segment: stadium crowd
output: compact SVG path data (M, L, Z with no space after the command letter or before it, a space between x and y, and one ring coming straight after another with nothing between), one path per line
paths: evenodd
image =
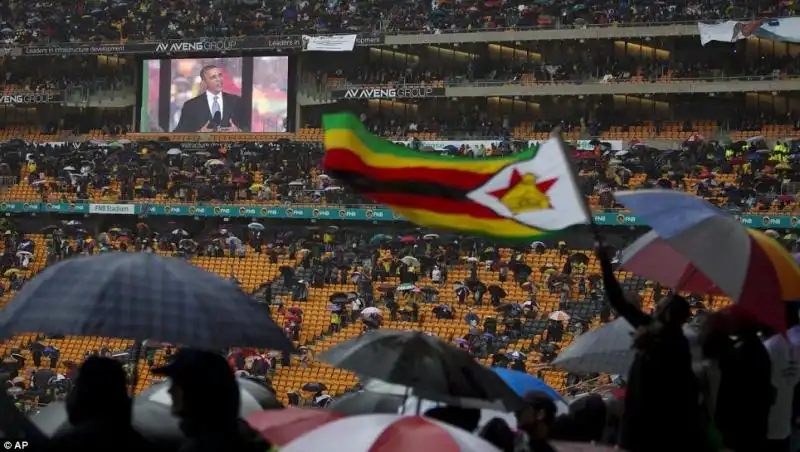
M181 298L179 313L198 309L188 303L213 294L213 301L256 300L260 304L221 312L237 328L253 324L245 316L270 315L259 328L280 330L274 346L254 347L227 342L211 351L182 347L183 341L114 339L90 332L67 336L57 327L19 334L0 345L0 429L5 437L22 437L49 452L113 446L119 450L242 451L369 451L376 444L400 450L467 450L473 452L578 452L616 445L629 452L672 451L796 452L800 403L795 401L800 343L796 305L786 302L786 324L766 326L730 307L726 296L676 292L621 268L625 248L641 231L620 228L514 245L406 225L284 224L233 220L86 215L0 218L0 308L6 308L60 278L76 286L122 285L125 300ZM707 20L793 14L794 2L716 1L689 3L585 1L379 2L336 0L281 3L254 0L97 2L55 0L32 5L16 0L0 4L0 31L7 44L327 32L439 32L509 27L555 27ZM104 139L43 143L13 140L0 145L0 177L17 182L3 189L0 200L29 202L215 204L270 206L371 204L324 173L321 144L312 140L215 144L186 150L165 141L127 141L113 113L62 118L48 130L104 128ZM595 209L618 209L615 190L661 188L691 193L731 212L795 212L800 178L800 143L793 141L719 141L701 136L687 120L683 142L668 150L633 142L618 150L599 140L568 149L580 171L578 185ZM468 67L456 73L361 67L352 70L320 68L309 77L326 86L331 78L353 83L435 83L459 78L504 80L506 74L533 74L534 80L573 80L611 75L614 80L720 76L776 77L795 74L797 59L763 60L754 66L720 58L680 58L649 64L593 53L580 62L549 60L549 66ZM515 122L476 111L413 121L385 112L361 115L369 129L419 151L484 159L516 153L528 145L512 138ZM117 88L131 83L116 65L99 65L97 58L74 58L57 74L6 58L5 89ZM621 331L628 343L605 361L587 358L580 373L557 362L560 355L589 331L621 324L623 318L634 328ZM546 133L556 126L567 132L636 128L643 122L620 113L572 121L538 120L529 130ZM489 145L431 146L413 137L420 132L498 137ZM800 124L792 114L741 118L738 130L760 130L766 124ZM93 311L53 285L59 303L48 309ZM201 327L178 317L161 331L190 331ZM797 252L797 236L767 231L786 248ZM289 339L298 351L294 356L280 346ZM9 402L32 417L17 419ZM370 354L353 345L373 340ZM188 273L186 262L208 273ZM193 292L187 286L201 287L214 294Z
M62 60L58 62L59 70L55 73L50 65L33 64L27 59L19 59L6 56L0 58L0 63L5 70L0 87L6 92L14 90L26 92L49 92L80 87L93 91L103 89L108 90L109 95L113 95L114 91L133 85L133 77L130 72L131 68L120 59L118 64L101 64L97 57L76 57Z
M316 434L317 423L289 431L293 411L268 415L286 419L268 429L257 421L260 409L283 410L276 398L291 406L316 407L349 416L399 412L406 398L378 389L380 382L356 380L351 373L337 378L315 363L313 354L326 345L373 330L412 329L432 334L469 353L500 376L529 373L575 399L569 406L546 385L532 392L506 379L526 402L513 416L491 413L488 423L474 407L423 405L424 416L476 434L503 451L582 450L560 440L622 445L628 451L715 450L789 450L791 386L797 377L770 380L770 359L776 367L786 341L778 334L761 347L760 327L727 311L710 314L730 302L723 298L692 295L685 299L670 292L657 304L664 290L624 271L615 271L611 250L602 249L596 258L579 243L554 242L550 248L544 242L499 249L492 242L447 234L424 234L409 228L404 235L315 226L266 228L258 223L175 228L175 223L113 227L95 238L86 233L91 224L71 219L26 235L13 224L5 235L2 271L12 292L23 288L29 271L80 255L141 252L172 255L217 272L256 296L295 340L301 340L300 355L293 359L266 350L232 349L225 359L218 354L174 347L163 343L80 342L57 335L22 336L5 345L2 369L17 402L61 400L69 392L81 394L67 399L67 413L76 430L64 429L64 418L52 415L58 404L43 408L32 419L40 429L60 432L48 447L59 450L107 442L109 431L129 435L132 450L155 446L174 447L174 441L238 444L234 450L266 450L265 441L283 444L302 434ZM564 373L548 365L576 335L609 322L613 311L633 323L655 321L661 328L641 329L635 343L641 354L629 376L613 377ZM146 378L170 377L174 389L187 387L183 405L176 405L175 415L212 428L156 434L153 425L163 421L165 414L142 414L140 404L156 394L144 393L130 411L123 396L137 366ZM669 331L689 320L702 325L704 363L695 381L684 334ZM233 421L248 397L238 396L232 367L238 376L269 390L260 408L247 407L250 428ZM413 354L417 359L447 359L442 355L418 344ZM664 427L674 433L662 448L652 437ZM138 345L145 349L141 365L136 361ZM608 238L623 247L628 237ZM496 449L475 445L471 450L491 452ZM155 416L145 428L143 416ZM187 450L211 450L197 444ZM653 321L637 307L654 313ZM216 406L215 413L197 404ZM129 431L132 424L144 435ZM702 389L708 383L715 392Z
M796 55L764 55L759 58L732 58L731 55L747 53L744 44L731 50L730 46L701 48L695 37L676 42L674 38L661 44L657 38L648 42L653 55L637 51L630 55L622 54L614 41L587 44L576 41L566 41L540 44L530 50L531 58L474 58L465 63L460 57L449 60L447 54L422 54L406 60L401 57L355 59L358 63L343 65L340 59L322 56L308 62L308 80L332 88L350 85L422 84L435 86L439 84L456 85L463 83L489 82L521 83L526 81L545 82L568 82L583 83L593 80L601 80L606 83L625 82L670 81L680 79L705 79L727 77L778 78L797 74L799 60ZM657 50L668 49L669 59L653 57Z
M154 142L137 143L92 141L76 145L34 145L19 141L2 146L1 174L5 176L20 176L19 183L4 194L6 200L52 202L112 202L135 199L173 203L271 203L275 205L311 204L338 205L367 203L325 175L322 166L323 149L320 144L285 141L257 144L235 144L185 152L166 143ZM667 188L696 193L727 209L738 211L792 209L797 201L791 189L800 178L797 165L800 148L796 141L778 142L771 146L759 139L737 142L716 142L691 134L679 149L659 150L642 144L614 152L607 143L593 141L593 149L571 149L581 172L580 183L584 192L600 208L617 208L611 195L614 190L633 188ZM502 139L489 146L451 146L445 149L435 149L411 140L408 145L421 151L484 158L513 154L527 147L526 143Z
M656 1L633 4L603 1L537 2L508 1L458 2L441 1L408 3L404 2L309 1L289 4L240 0L224 0L198 4L180 0L162 3L147 0L134 2L114 1L96 5L91 2L62 1L37 2L34 6L20 1L11 1L3 4L0 13L0 32L7 43L20 44L55 42L80 42L179 38L187 37L348 32L437 32L509 27L525 27L582 26L591 24L632 23L647 23L747 18L755 15L786 16L792 14L795 4L783 2L777 4L752 1L737 1L681 2L664 6Z

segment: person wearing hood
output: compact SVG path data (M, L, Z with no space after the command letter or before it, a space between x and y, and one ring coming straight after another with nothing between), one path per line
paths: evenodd
M90 357L81 366L71 391L67 397L66 408L71 427L57 433L43 449L50 452L85 450L101 450L110 448L121 451L130 451L155 450L157 448L132 428L132 401L128 394L125 372L119 362L110 358L98 357Z
M700 385L693 372L690 345L682 329L691 312L688 302L676 294L660 300L652 317L642 312L640 308L626 300L621 287L614 275L612 264L605 249L598 246L597 257L601 264L603 279L609 303L619 316L625 318L636 331L633 348L637 351L630 369L619 442L620 447L630 452L670 452L680 450L706 451L706 436L700 409Z
M193 349L181 349L175 356L174 360L164 367L152 370L155 374L169 377L171 385L169 391L172 398L172 413L180 419L180 428L187 438L179 452L215 452L223 450L234 452L241 451L245 452L268 451L271 446L245 423L239 418L240 406L240 390L233 372L224 357L216 353Z

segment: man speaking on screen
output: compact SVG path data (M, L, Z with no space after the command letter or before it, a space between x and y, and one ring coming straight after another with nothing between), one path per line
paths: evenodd
M247 126L243 125L246 119L245 111L241 97L236 95L223 92L224 75L222 69L214 65L207 65L201 69L200 76L205 92L185 102L182 107L179 123L172 132L182 133L205 132L233 132L246 131Z

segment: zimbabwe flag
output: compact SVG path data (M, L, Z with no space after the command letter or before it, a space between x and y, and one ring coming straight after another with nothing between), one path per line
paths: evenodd
M325 115L323 119L325 154L324 166L327 173L365 196L389 207L408 220L423 226L455 230L467 233L513 240L529 240L546 233L589 221L588 209L574 182L574 176L561 141L553 138L537 148L507 158L484 158L454 157L412 150L371 135L354 115L347 113Z

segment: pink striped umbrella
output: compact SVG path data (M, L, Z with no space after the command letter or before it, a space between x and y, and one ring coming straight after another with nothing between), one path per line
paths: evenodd
M447 452L500 452L496 447L482 439L466 431L429 418L418 416L404 416L389 414L372 414L346 417L339 420L327 423L280 447L280 452L306 452L313 451L338 452L403 452L424 451Z

